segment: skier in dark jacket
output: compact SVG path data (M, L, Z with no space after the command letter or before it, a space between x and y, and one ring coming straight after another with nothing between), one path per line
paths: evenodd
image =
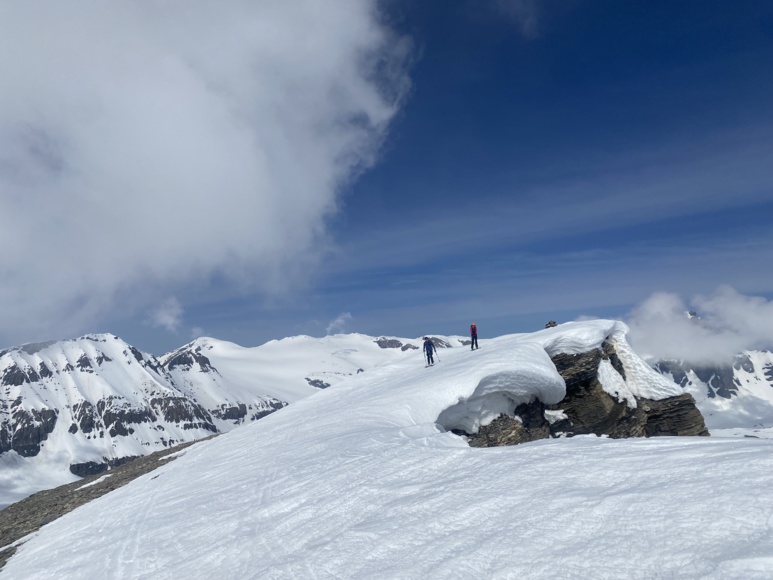
M434 365L434 360L433 355L437 349L434 344L428 337L424 337L424 341L423 348L427 361L427 365Z
M479 348L478 343L478 334L477 327L475 322L473 322L470 327L471 345L471 350Z

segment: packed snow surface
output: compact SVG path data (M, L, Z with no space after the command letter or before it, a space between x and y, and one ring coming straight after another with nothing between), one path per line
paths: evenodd
M458 421L483 423L491 412L486 402L502 406L537 397L546 401L560 400L564 386L546 355L561 352L578 353L598 346L607 336L624 342L625 325L606 320L564 325L556 329L483 341L478 352L460 348L441 351L441 362L427 369L416 355L386 363L297 402L261 420L189 448L183 456L48 525L27 540L0 574L0 578L428 578L772 578L773 570L773 441L752 439L666 438L615 440L586 436L491 449L469 448L463 439L439 427L438 416L452 408ZM620 359L633 378L628 391L662 393L663 385L654 379L647 388L647 367L631 352Z

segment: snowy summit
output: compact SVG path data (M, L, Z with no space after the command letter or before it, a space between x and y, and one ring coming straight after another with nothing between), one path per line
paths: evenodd
M773 471L773 444L766 440L689 437L616 440L589 436L546 440L512 447L476 449L438 423L441 415L452 424L487 424L503 407L539 398L545 403L561 401L564 384L549 356L585 352L613 339L623 364L628 392L657 399L681 392L627 348L624 324L608 320L568 324L531 334L481 341L481 350L442 349L440 363L426 369L415 352L360 373L257 421L187 449L181 458L49 524L23 542L2 573L5 578L180 578L184 577L255 578L654 578L769 578L773 568L773 497L767 492Z

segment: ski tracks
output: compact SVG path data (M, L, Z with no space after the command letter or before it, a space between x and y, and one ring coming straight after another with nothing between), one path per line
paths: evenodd
M152 490L142 508L129 518L125 539L122 543L116 559L115 578L136 578L152 575L152 571L147 569L151 562L143 562L141 568L138 559L139 546L144 532L151 528L145 524L154 511L158 500L158 482L152 481L164 474L157 473L150 478L149 485Z

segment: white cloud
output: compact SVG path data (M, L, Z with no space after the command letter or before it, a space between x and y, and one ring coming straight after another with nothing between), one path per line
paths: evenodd
M176 1L157 3L76 1L1 4L0 15L0 217L0 338L16 342L86 329L115 308L137 311L172 293L214 280L240 289L278 294L289 285L301 283L325 248L325 221L337 208L337 194L346 183L373 162L386 129L409 85L405 71L407 44L381 25L374 0L304 0Z
M343 333L345 331L347 323L351 321L353 317L349 312L343 312L337 317L328 324L326 328L326 333L327 335L339 333Z
M170 297L155 309L151 312L150 322L153 326L162 327L171 332L177 332L182 322L183 308L175 297Z
M741 294L729 286L719 287L711 296L695 296L688 305L676 294L662 292L654 294L634 309L628 322L631 329L631 340L639 353L657 359L679 359L699 363L708 363L728 360L735 354L745 349L770 348L773 344L773 302L761 297L748 296ZM689 318L687 311L695 311L699 318Z

